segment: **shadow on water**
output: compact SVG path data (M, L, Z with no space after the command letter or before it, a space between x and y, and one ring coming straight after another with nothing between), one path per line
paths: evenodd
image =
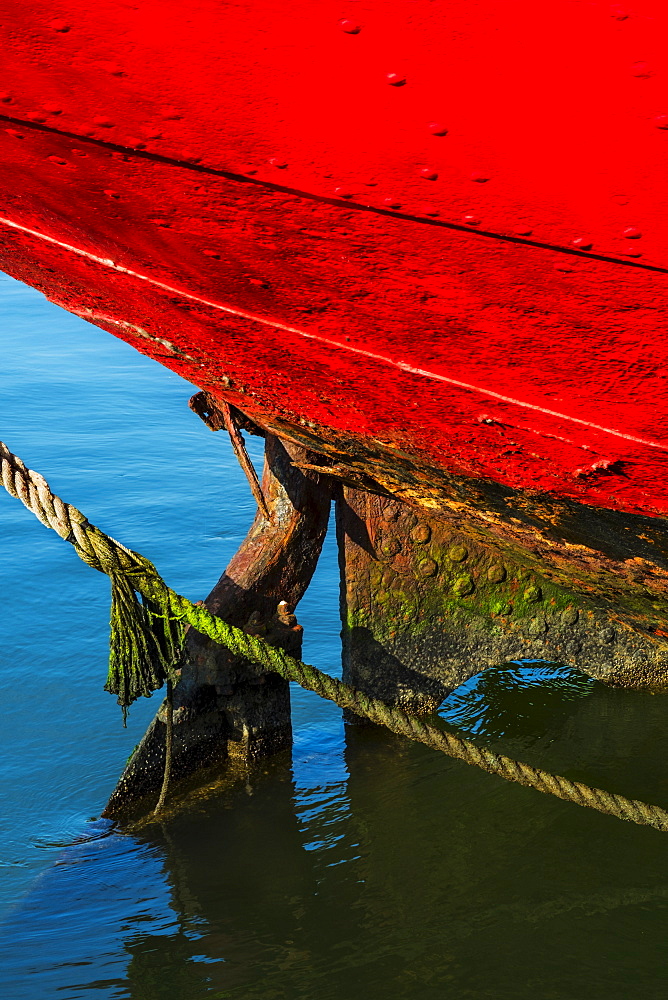
M571 1000L585 993L591 1000L665 997L668 927L668 837L514 786L373 727L348 726L342 746L336 713L297 742L292 769L283 757L266 763L249 788L235 787L133 837L93 824L89 839L69 847L6 922L2 965L11 997L128 998L135 1000L238 998L249 1000L435 1000L445 997ZM664 765L668 703L660 697L610 690L568 669L516 662L490 670L452 694L442 708L443 722L534 763L619 791L668 804L668 784Z

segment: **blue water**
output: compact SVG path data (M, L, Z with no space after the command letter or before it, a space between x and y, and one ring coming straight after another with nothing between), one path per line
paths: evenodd
M125 730L114 698L105 693L109 597L107 580L80 562L71 548L3 492L0 496L0 591L3 607L0 846L1 984L10 998L89 998L295 1000L484 1000L663 998L668 990L668 837L513 786L381 731L343 725L339 710L297 689L293 693L293 760L270 760L249 786L227 789L141 835L127 836L96 820L129 754L158 706L156 699L133 705ZM208 592L247 531L255 506L223 434L211 434L186 406L194 388L109 335L53 307L35 292L0 275L0 438L100 527L154 560L170 586L196 600ZM514 756L620 792L668 805L667 746L668 698L606 689L570 669L515 662L474 678L448 698L441 711L448 724ZM331 532L315 579L298 612L305 629L305 658L333 673L339 670L338 571ZM258 463L262 443L250 439Z

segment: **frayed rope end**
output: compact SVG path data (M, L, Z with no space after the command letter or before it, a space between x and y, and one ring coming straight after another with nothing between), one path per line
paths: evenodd
M116 695L123 712L124 724L129 706L141 696L148 697L168 679L176 680L176 667L180 657L184 632L182 622L171 615L168 607L163 607L138 595L127 576L121 572L110 575L111 585L110 647L109 670L105 690Z

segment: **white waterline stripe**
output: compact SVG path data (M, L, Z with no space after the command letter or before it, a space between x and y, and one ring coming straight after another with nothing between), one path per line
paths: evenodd
M107 258L103 258L0 216L0 223L38 238L117 271L146 282L158 288L232 315L278 329L373 360L390 365L405 372L449 384L527 409L564 420L627 440L667 452L668 446L651 440L642 438L511 397L449 377L425 370L391 358L315 334L290 325L200 297L124 267Z

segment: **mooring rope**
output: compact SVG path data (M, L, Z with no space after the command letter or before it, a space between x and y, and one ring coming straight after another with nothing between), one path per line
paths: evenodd
M284 677L354 713L404 736L505 779L630 822L668 832L668 811L654 805L586 785L495 753L464 738L442 730L418 717L371 697L274 647L213 615L202 604L195 604L168 588L150 561L123 546L88 522L82 513L53 494L42 476L30 470L0 441L0 460L2 484L11 495L19 499L46 525L73 544L78 555L89 565L114 578L122 575L141 594L150 609L141 623L142 629L170 619L179 623L187 622L198 631L232 652ZM169 658L173 653L171 646L162 657L167 676L174 679ZM153 645L165 643L161 631Z

